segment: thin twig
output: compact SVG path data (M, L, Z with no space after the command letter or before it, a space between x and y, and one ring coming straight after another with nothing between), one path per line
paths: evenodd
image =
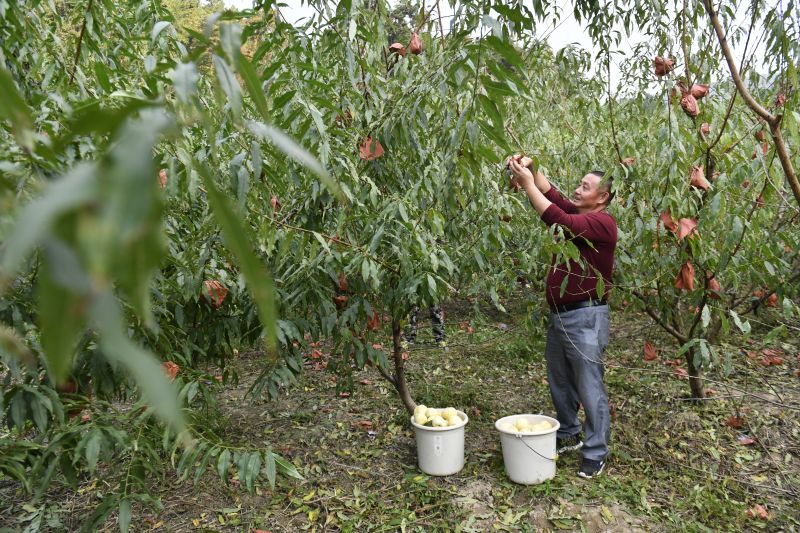
M74 61L73 68L70 77L70 83L71 85L74 81L79 61L82 45L83 40L87 24L87 14L90 14L92 9L93 3L94 0L89 0L86 11L84 15L82 26L79 34Z

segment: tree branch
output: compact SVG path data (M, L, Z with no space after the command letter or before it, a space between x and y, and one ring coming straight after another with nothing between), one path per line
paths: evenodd
M608 99L609 114L612 137L613 144L618 158L618 162L622 164L622 159L619 145L616 134L614 121L612 96L611 93L610 68L610 52L607 52L607 75Z
M791 188L798 205L800 205L800 185L782 136L780 125L782 114L775 115L771 113L757 102L744 85L736 65L731 51L724 34L716 12L710 0L703 0L707 12L717 37L723 54L727 63L736 88L748 106L769 124L776 150L786 178Z
M84 36L87 24L87 14L90 13L93 5L93 0L89 0L86 11L84 15L83 21L79 35L76 50L73 67L70 77L70 84L74 83L74 80L78 65Z
M758 103L752 96L744 85L735 62L731 51L723 31L721 24L710 0L703 0L707 12L718 39L722 53L725 58L735 85L742 97L749 107L766 121L771 124L776 121L776 117Z
M643 302L646 313L666 331L678 340L682 344L688 343L688 338L675 328L666 323L661 316L656 313L649 304L645 296L637 291L632 291L633 294Z

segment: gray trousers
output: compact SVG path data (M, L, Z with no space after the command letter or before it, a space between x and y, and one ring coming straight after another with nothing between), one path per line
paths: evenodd
M579 405L583 405L585 415L583 457L595 460L604 459L608 453L608 445L610 434L610 419L608 399L603 380L604 370L602 358L609 341L609 307L604 305L577 309L561 313L550 312L545 352L550 390L560 427L557 434L559 438L577 435L582 429L577 413Z

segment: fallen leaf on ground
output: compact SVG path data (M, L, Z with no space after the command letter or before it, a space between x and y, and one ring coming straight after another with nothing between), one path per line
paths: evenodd
M645 361L652 361L657 359L657 353L655 349L651 343L645 340L644 345L644 357L643 357Z
M744 435L740 435L737 439L738 444L745 446L753 445L756 441L751 437Z
M728 417L724 423L726 426L737 429L741 428L743 425L743 420L739 417L735 415L731 415L733 416Z
M756 505L747 511L747 515L753 518L768 519L768 513L764 506L760 504L756 504Z
M767 366L774 366L783 364L783 360L781 357L773 356L764 356L760 361L762 365Z

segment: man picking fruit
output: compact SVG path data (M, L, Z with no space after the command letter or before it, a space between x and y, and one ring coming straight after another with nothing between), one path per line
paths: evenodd
M524 190L533 207L548 226L557 224L563 227L568 238L579 250L581 260L557 264L555 256L547 278L546 297L550 310L545 354L551 395L560 425L557 435L558 453L580 449L583 457L578 475L585 478L591 478L603 472L607 456L610 431L610 419L607 395L603 380L604 370L602 357L609 340L609 310L606 302L611 283L615 249L617 241L617 224L607 209L613 197L612 178L605 178L603 172L593 171L584 176L570 201L563 197L540 172L532 173L530 159L518 156L509 161L512 188ZM585 442L581 434L582 426L576 414L581 403L585 412ZM598 279L602 282L598 293Z

